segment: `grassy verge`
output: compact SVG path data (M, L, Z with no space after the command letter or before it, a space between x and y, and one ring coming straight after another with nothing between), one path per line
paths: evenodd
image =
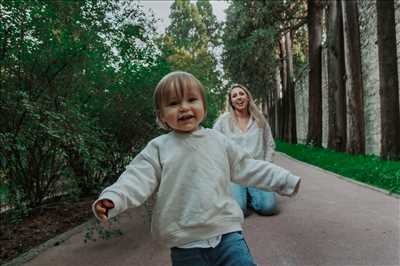
M334 151L322 148L318 148L301 144L294 145L285 143L281 141L276 141L278 151L285 153L292 157L304 162L308 163L338 174L373 186L387 190L391 193L400 195L400 161L385 161L374 155L354 155Z

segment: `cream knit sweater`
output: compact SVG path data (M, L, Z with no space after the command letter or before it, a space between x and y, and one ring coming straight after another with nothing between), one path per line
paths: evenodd
M240 147L223 135L215 130L203 128L189 134L183 134L172 132L153 139L131 162L116 182L101 193L99 199L109 199L114 203L115 207L109 211L109 218L113 217L127 209L141 205L152 193L156 193L156 202L153 212L151 230L154 237L169 247L180 246L193 241L207 239L230 232L240 230L243 219L242 211L236 202L231 196L229 182L235 182L245 186L251 186L289 196L293 193L296 185L300 182L300 178L291 174L286 170L268 162L254 159Z

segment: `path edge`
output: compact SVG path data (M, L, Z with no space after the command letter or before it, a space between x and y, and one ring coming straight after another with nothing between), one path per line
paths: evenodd
M370 185L350 178L343 176L314 165L305 162L297 159L285 153L276 151L275 153L292 160L302 165L304 165L328 174L330 174L338 178L348 182L351 183L356 184L363 187L385 194L388 196L398 199L400 199L400 195L391 192L387 190Z
M23 264L33 259L48 249L53 247L59 245L74 235L80 233L83 229L91 224L95 221L95 218L90 218L89 220L67 231L56 236L37 246L32 248L24 253L20 255L8 262L7 262L1 266L18 266Z

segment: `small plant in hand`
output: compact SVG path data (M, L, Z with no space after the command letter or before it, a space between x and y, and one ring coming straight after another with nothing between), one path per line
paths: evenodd
M99 239L107 240L110 239L115 236L119 236L123 235L123 233L120 229L116 228L114 228L119 222L118 218L114 217L104 222L98 221L97 219L91 223L85 228L84 241L86 244L90 241L96 241Z
M108 220L108 211L114 207L114 204L110 201L105 199L97 202L94 208L96 213L101 221L96 220L96 222L87 228L85 234L84 240L86 244L90 240L95 241L97 240L96 235L102 239L109 239L114 236L122 235L121 229L112 229L113 225L118 221L115 217Z
M117 237L123 235L123 232L118 227L120 223L119 216L108 219L106 216L106 220L102 221L97 220L97 219L87 225L85 229L84 240L85 244L92 240L94 242L100 239L103 240L108 240L113 237ZM145 213L143 217L146 224L150 225L151 221L151 217L155 199L153 195L150 199L144 202ZM106 203L110 208L112 203L109 201Z

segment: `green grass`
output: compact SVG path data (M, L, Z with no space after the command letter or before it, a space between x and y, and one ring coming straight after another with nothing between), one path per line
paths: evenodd
M372 186L384 189L392 193L400 195L400 161L388 161L382 160L378 157L373 155L353 155L346 153L338 152L327 149L314 147L301 144L294 145L285 143L281 141L276 141L278 151L285 153L292 157L304 162L311 164L357 181L368 184Z

